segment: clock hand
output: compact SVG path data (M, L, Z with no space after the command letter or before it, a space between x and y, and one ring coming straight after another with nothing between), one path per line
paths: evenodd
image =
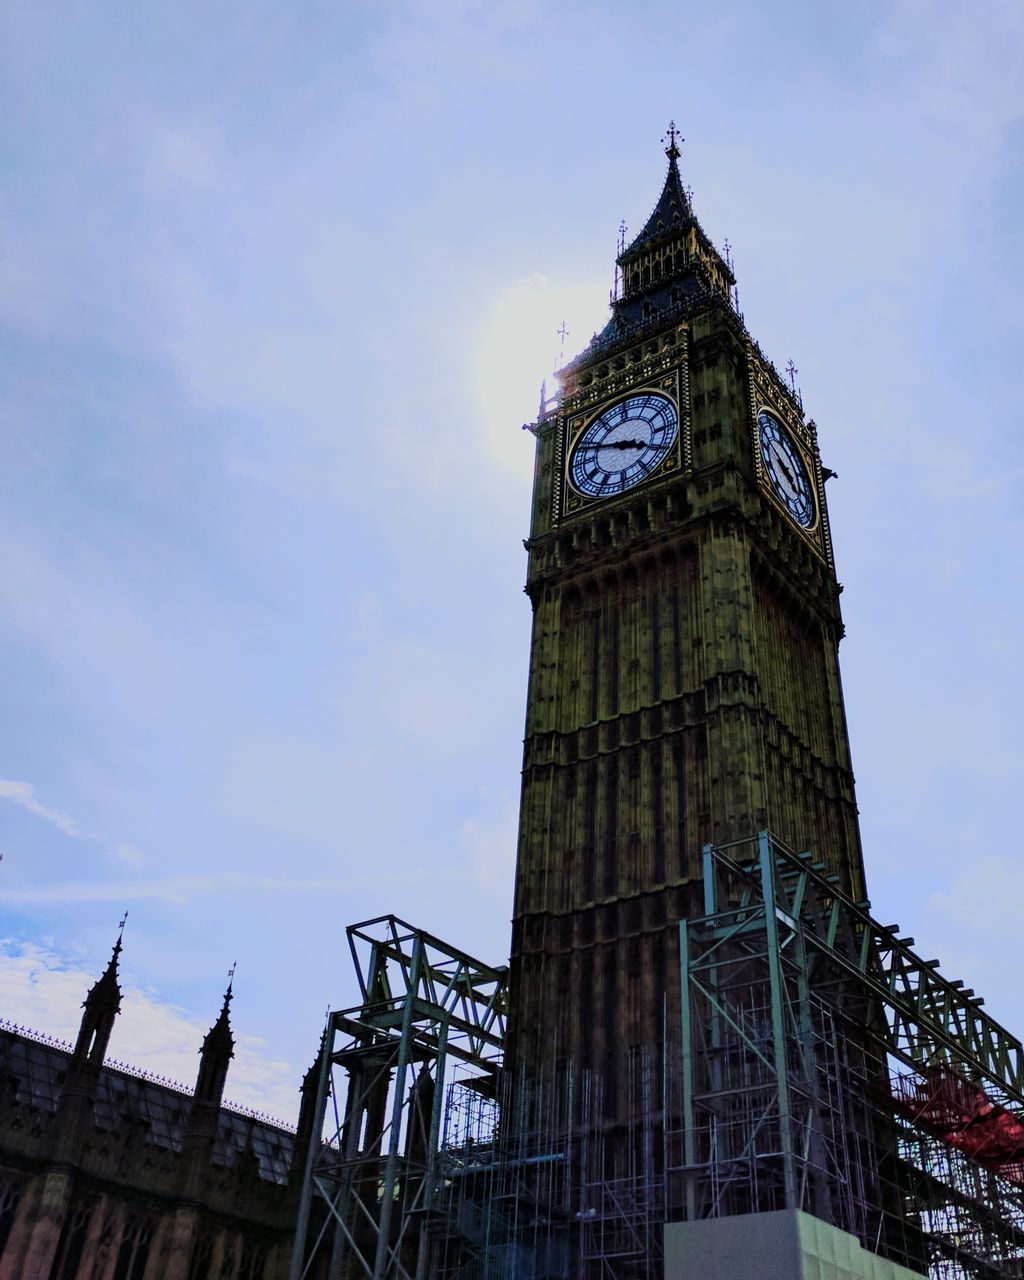
M634 440L628 440L608 442L598 442L587 446L588 450L613 449L617 449L622 450L636 448L645 449L649 446L649 442Z
M785 457L780 449L776 448L771 451L777 464L784 474L789 484L795 488L798 487L795 477L787 465Z

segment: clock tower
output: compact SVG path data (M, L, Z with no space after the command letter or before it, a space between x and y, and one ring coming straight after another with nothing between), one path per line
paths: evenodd
M768 830L796 849L813 848L851 897L866 896L838 659L842 629L816 426L748 332L734 303L734 272L700 226L679 173L679 137L673 126L667 138L668 171L659 200L641 232L618 256L620 285L607 326L561 372L558 406L539 420L527 583L533 620L513 932L509 1066L522 1077L540 1081L566 1069L602 1080L602 1124L619 1126L640 1060L654 1064L653 1098L667 1098L664 1066L678 1053L679 995L678 920L701 911L701 850Z

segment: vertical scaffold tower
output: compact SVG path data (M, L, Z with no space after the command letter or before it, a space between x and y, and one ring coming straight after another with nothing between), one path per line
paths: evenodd
M428 1244L439 1206L438 1154L447 1081L454 1066L462 1066L467 1084L484 1097L495 1097L505 1031L507 970L485 965L391 915L351 926L346 930L362 999L359 1006L329 1014L320 1055L316 1129L325 1139L312 1145L305 1172L291 1273L292 1280L316 1276L335 1280L385 1276L408 1280L428 1274Z
M687 1222L798 1209L854 1237L866 1248L913 1271L944 1280L1024 1276L1024 1047L983 1011L980 996L939 974L938 961L921 959L895 926L883 926L844 894L812 853L795 854L765 831L754 840L704 849L704 916L680 922L683 1053L683 1122L668 1178L681 1180Z

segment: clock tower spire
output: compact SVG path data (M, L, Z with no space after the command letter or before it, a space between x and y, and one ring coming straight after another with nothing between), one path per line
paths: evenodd
M864 898L863 870L838 663L841 624L816 427L748 332L733 304L734 272L698 223L679 171L681 137L672 123L667 135L668 170L660 197L641 231L618 255L622 287L606 327L561 371L561 402L536 424L537 453L527 583L534 616L529 682L512 950L510 1060L519 1075L541 1079L565 1065L600 1076L607 1122L617 1123L639 1059L662 1065L678 1056L678 923L700 907L701 849L770 830L797 849L813 847L851 896ZM629 1162L628 1142L612 1160Z
M661 195L641 231L620 253L617 260L623 287L621 298L615 300L615 319L620 323L635 322L643 312L644 303L648 302L647 315L663 298L664 292L693 293L709 288L722 292L728 298L735 281L731 268L703 231L693 212L690 193L684 185L679 171L680 143L684 140L672 121L664 140L669 141L665 151L669 164Z

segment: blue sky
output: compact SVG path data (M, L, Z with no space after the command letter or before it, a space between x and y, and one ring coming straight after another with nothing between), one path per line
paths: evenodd
M65 1036L128 908L116 1055L191 1081L200 1037L217 1012L227 966L238 960L231 1097L289 1115L327 1007L352 1001L343 925L391 910L489 960L506 957L530 614L522 588L532 459L527 420L566 319L573 353L605 319L618 224L643 225L664 177L660 138L671 116L683 127L683 169L707 232L731 243L747 325L780 367L791 357L822 442L848 637L841 653L874 908L987 997L990 1011L1022 1032L1018 936L1024 905L1019 829L1021 598L1020 318L1024 12L1017 3L639 4L484 2L43 4L9 0L0 19L0 451L0 851L0 1014Z

